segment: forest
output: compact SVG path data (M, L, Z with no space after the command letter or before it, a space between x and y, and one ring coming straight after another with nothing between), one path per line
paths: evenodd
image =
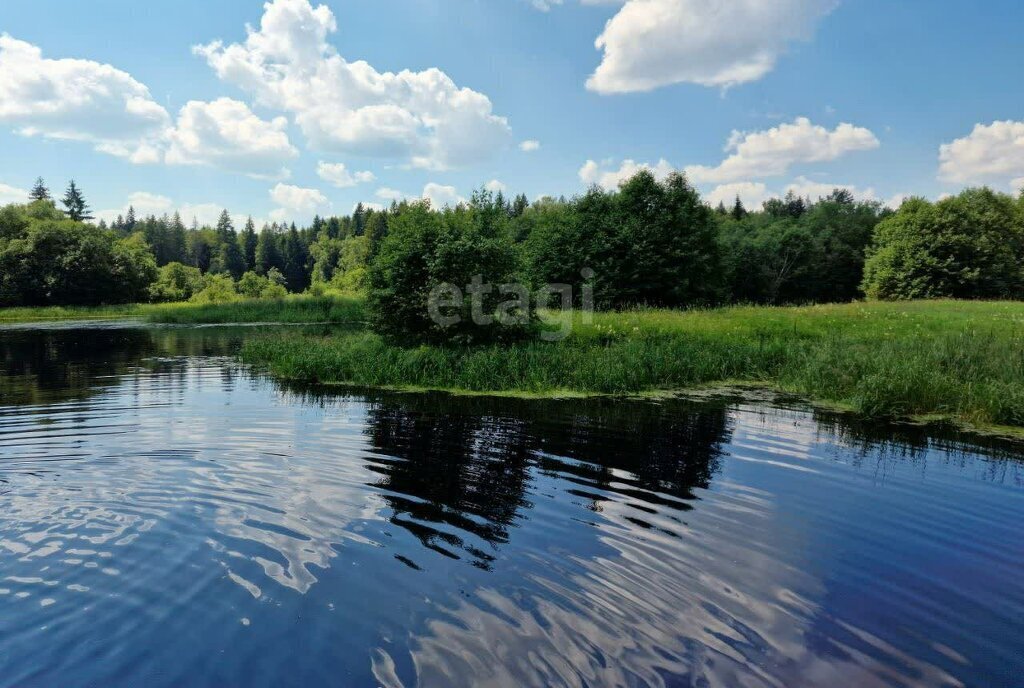
M640 306L687 308L739 303L776 305L848 302L864 298L894 300L930 298L1017 299L1024 294L1024 199L977 187L937 202L912 197L896 211L838 189L823 198L776 197L757 209L746 209L738 198L732 207L711 208L680 173L660 180L644 170L611 192L596 186L571 199L510 197L481 190L459 207L431 208L427 201L404 201L382 210L358 206L350 216L315 218L309 226L277 223L256 228L251 219L238 229L226 209L215 226L201 226L178 215L137 217L133 208L112 223L94 222L82 190L74 181L57 201L40 178L25 203L0 208L0 306L93 305L138 302L218 303L247 298L279 298L291 293L366 295L378 331L401 338L430 339L438 333L423 309L429 285L444 281L465 285L477 273L497 284L516 282L534 287L552 282L591 287L599 310Z

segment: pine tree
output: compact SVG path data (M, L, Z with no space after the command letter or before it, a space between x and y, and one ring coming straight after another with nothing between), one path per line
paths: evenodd
M726 216L729 214L724 204L724 201L720 201L720 202L716 209L716 213L721 216Z
M309 278L306 265L308 256L299 236L296 226L293 222L284 243L284 272L289 290L295 293L299 293L305 290L309 285Z
M32 202L41 201L52 201L49 190L45 185L45 183L42 177L38 177L30 193L29 197Z
M352 218L354 233L355 236L362 236L364 232L365 222L365 209L363 204L359 202L354 210Z
M731 212L733 219L738 220L744 219L748 214L739 196L737 194L734 206Z
M170 224L168 243L168 257L171 262L186 263L188 256L185 225L184 227L180 214L176 210Z
M511 215L513 218L522 216L529 207L529 202L525 194L519 194L514 200L511 210Z
M256 252L258 241L254 223L251 215L247 220L245 227L239 237L239 242L247 267L251 270L255 268L256 264Z
M277 236L269 227L264 226L258 237L255 254L255 264L253 267L255 271L262 275L266 275L270 269L275 268L279 270L283 269L283 264L277 242Z
M84 222L93 219L93 217L82 193L73 180L71 180L62 202L70 219L79 222Z
M221 211L222 212L218 220L216 228L217 234L222 240L226 240L228 236L234 234L234 227L230 215L226 209Z
M218 263L222 270L236 280L240 279L247 269L246 262L244 256L237 240L230 239L221 244Z
M136 214L133 206L129 205L125 219L123 228L125 232L129 234L133 232L137 224Z

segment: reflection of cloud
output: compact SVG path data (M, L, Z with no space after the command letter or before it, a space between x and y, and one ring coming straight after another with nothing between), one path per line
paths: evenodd
M823 595L823 585L799 563L776 560L772 543L780 529L772 517L772 503L743 489L704 503L686 530L648 513L642 526L632 521L641 513L619 501L606 504L599 539L607 552L593 558L573 557L540 573L533 572L513 591L478 589L473 602L462 600L431 621L410 646L417 679L422 685L475 686L544 685L665 685L664 676L686 676L712 686L751 685L775 686L799 684L881 686L903 681L920 685L957 685L955 678L907 655L865 632L843 623L842 639L813 640L809 635L819 609L813 601ZM750 541L766 544L748 548Z

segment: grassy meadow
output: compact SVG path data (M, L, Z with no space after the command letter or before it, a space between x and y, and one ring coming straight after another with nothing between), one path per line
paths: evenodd
M243 360L264 366L282 378L357 386L535 395L630 394L721 385L750 385L791 393L871 417L944 417L977 426L1024 426L1024 302L935 302L871 303L783 308L738 307L701 311L641 310L596 314L588 325L577 313L572 334L562 342L531 341L508 346L396 348L365 329L314 338L301 335L254 339L243 348Z
M0 309L0 323L133 318L148 322L179 324L246 323L338 323L353 326L327 335L290 334L256 337L245 345L241 357L281 378L363 387L533 396L626 395L730 385L751 386L786 392L872 418L901 417L947 418L976 426L1024 427L1024 303L963 301L876 302L798 307L740 307L685 311L641 309L593 314L591 321L574 312L572 333L560 342L531 341L493 346L422 346L409 348L392 345L365 327L364 302L357 298L293 296L280 300L244 300L221 304L170 304L83 308Z

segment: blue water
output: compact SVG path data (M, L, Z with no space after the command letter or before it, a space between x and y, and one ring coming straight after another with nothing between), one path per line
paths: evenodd
M529 401L351 393L282 385L238 364L233 356L252 328L65 327L0 331L0 686L873 686L1020 685L1024 654L1024 446L929 428L859 424L802 409L733 401Z

